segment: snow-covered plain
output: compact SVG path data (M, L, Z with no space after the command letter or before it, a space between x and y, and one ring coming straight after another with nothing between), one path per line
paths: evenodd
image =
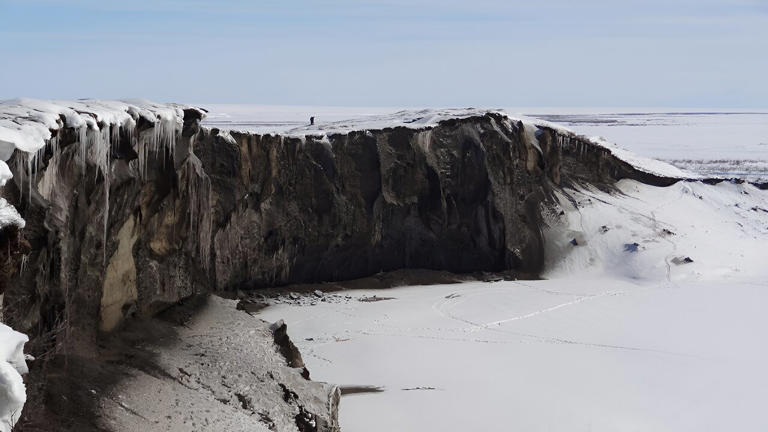
M768 322L768 282L764 246L768 240L768 193L751 186L723 183L716 186L684 182L663 189L623 180L616 195L590 190L573 192L564 217L553 216L545 234L549 247L548 280L408 287L384 291L364 290L345 292L355 298L375 295L395 298L379 302L319 303L315 306L275 305L261 312L262 319L284 319L314 378L342 384L381 386L384 392L347 395L341 400L341 426L346 432L408 430L482 431L503 430L546 431L760 431L768 429L763 403L768 399L768 339L764 338Z

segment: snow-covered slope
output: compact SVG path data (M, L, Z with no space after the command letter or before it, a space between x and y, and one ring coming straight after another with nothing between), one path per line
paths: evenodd
M628 180L617 183L618 192L609 194L593 189L566 190L558 197L565 214L553 216L544 232L547 246L547 264L544 276L550 278L612 276L640 281L674 281L750 277L766 274L764 249L768 236L768 192L746 183L738 184L725 181L714 185L697 182L679 182L663 189Z

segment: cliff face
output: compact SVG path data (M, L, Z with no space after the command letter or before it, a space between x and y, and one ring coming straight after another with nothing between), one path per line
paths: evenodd
M162 124L139 121L135 128L109 127L104 154L83 153L84 134L65 124L33 160L17 150L8 162L15 180L5 187L5 197L16 206L28 223L23 233L30 244L23 272L13 276L6 297L15 327L32 333L52 331L66 321L78 337L90 337L96 328L112 330L131 314L150 315L181 299L214 290L245 289L289 283L348 279L401 268L426 268L458 272L510 270L535 276L542 268L544 258L541 231L541 213L555 205L549 198L553 189L582 183L606 188L622 177L665 185L676 180L645 173L614 157L608 150L585 139L553 128L524 124L493 112L448 120L421 129L400 127L315 136L289 137L224 132L200 128L201 111L186 109L181 129L161 131Z
M38 357L27 410L49 410L52 416L32 414L43 423L55 424L77 410L85 423L104 420L81 407L93 403L92 388L104 377L141 376L116 392L135 397L135 403L160 416L162 395L188 391L190 400L199 399L198 384L217 397L200 399L200 407L244 417L247 431L254 420L266 424L295 424L299 430L336 431L337 387L303 380L306 371L279 355L281 342L259 320L248 321L249 333L215 334L223 347L200 360L198 351L210 348L190 342L202 331L240 328L241 315L230 317L227 308L189 334L186 320L171 328L157 320L126 320L133 315L148 317L199 294L294 283L352 279L394 269L417 268L457 272L504 271L535 277L543 270L545 247L541 229L562 212L553 192L581 185L609 188L619 179L630 178L662 186L678 179L650 174L623 161L601 144L549 126L524 123L493 112L467 112L439 116L439 121L423 120L422 113L396 118L395 126L355 127L335 132L311 130L284 136L229 132L201 127L202 109L141 103L78 101L63 105L34 101L0 103L0 225L0 309L6 322L31 336L30 351ZM242 369L239 362L253 366L261 387L236 390L218 371L221 363ZM114 430L135 430L134 419L121 405L101 413ZM147 360L147 341L160 329L171 335L153 348ZM166 430L164 423L145 421L140 428ZM135 340L130 325L144 326L154 323ZM130 322L123 333L100 338L99 334L120 328ZM47 364L65 371L46 378ZM146 387L158 391L159 399L146 398ZM99 400L112 400L105 386ZM82 430L75 421L68 429Z
M499 115L490 115L446 121L431 129L398 128L301 138L233 133L223 138L215 131L202 130L195 150L211 182L213 215L212 281L218 289L244 286L250 288L281 283L349 279L400 268L426 268L458 272L514 270L536 276L543 264L540 213L551 189L570 183L611 184L615 179L642 175L604 150L581 139L549 129L538 129L534 138L522 123L514 123Z

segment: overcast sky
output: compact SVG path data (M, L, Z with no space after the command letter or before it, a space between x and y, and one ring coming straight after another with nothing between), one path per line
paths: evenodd
M112 98L143 97L158 101L373 106L543 106L768 108L768 0L409 0L318 0L312 1L200 0L0 0L0 99L24 96L40 98Z

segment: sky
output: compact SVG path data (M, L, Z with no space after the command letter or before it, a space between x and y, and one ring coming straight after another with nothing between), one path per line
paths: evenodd
M768 0L375 0L215 0L0 0L0 98L29 97L48 99L100 98L146 98L162 102L356 106L447 106L768 108Z

